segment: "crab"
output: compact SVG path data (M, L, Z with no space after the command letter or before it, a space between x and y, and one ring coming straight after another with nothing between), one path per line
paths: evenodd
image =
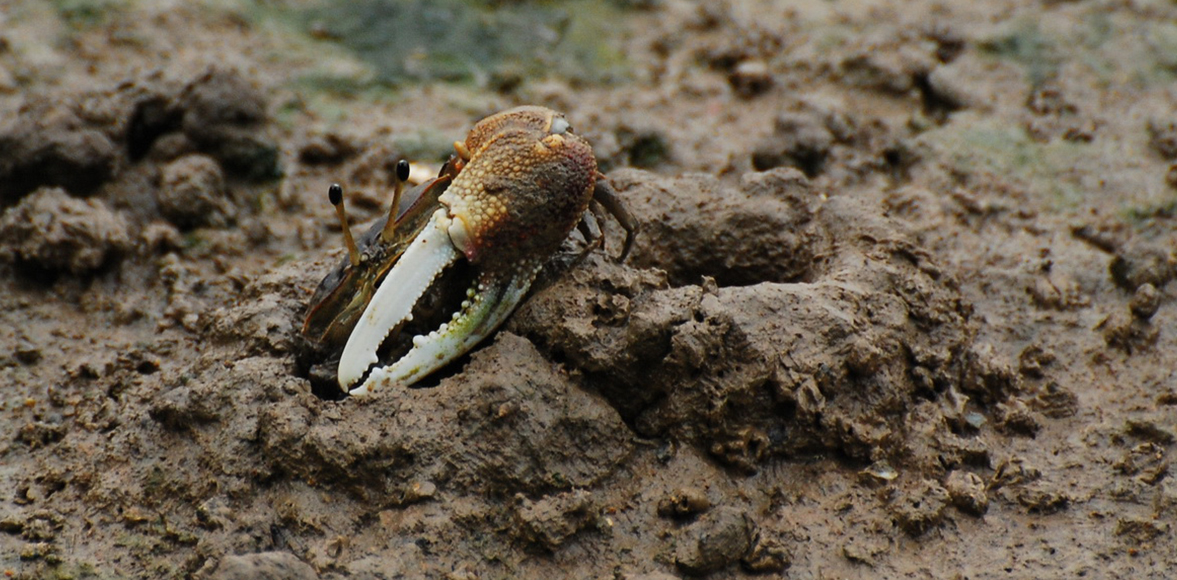
M310 341L332 351L342 344L337 373L338 385L352 396L364 396L395 386L408 387L461 356L493 333L520 304L540 270L578 225L587 241L585 253L602 240L594 214L602 208L612 214L627 234L619 260L626 259L638 226L600 172L589 142L574 133L564 115L543 107L523 106L494 114L476 124L436 177L401 195L410 166L400 161L392 210L355 242L350 236L339 186L332 186L330 197L342 222L349 255L324 278L311 300L302 332Z

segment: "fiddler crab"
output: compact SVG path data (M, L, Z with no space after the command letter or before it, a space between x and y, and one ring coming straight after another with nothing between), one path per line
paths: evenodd
M620 260L626 259L638 226L597 168L597 163L588 141L575 134L564 115L543 107L524 106L497 113L478 122L435 177L404 192L410 168L405 160L399 161L391 211L355 241L350 234L339 185L333 185L328 194L342 224L349 255L322 280L310 302L302 333L322 350L337 351L342 345L337 374L338 385L353 396L365 396L392 386L409 386L469 351L500 327L524 297L541 268L578 224L586 242L586 253L603 240L593 214L604 207L627 232Z

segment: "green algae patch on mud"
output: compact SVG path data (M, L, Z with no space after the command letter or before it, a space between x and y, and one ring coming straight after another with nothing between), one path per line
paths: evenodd
M1101 82L1109 84L1129 83L1143 87L1167 85L1177 78L1177 25L1163 19L1143 22L1137 19L1092 8L1078 8L1078 27L1064 19L1052 21L1035 18L1016 19L999 27L991 34L978 40L978 48L982 53L998 59L1011 61L1023 67L1030 83L1037 86L1066 74L1064 67L1078 67L1092 71Z
M126 8L126 2L121 0L52 0L50 3L61 19L72 28L76 30L96 27L118 18Z
M466 0L364 0L357 2L326 2L303 13L310 27L323 37L334 39L351 50L371 66L377 83L391 85L423 80L472 81L479 85L508 83L531 76L557 75L591 82L610 81L625 76L625 56L615 39L625 20L624 12L608 3L573 1L506 3L491 9L486 3Z
M1084 161L1097 155L1097 147L1090 144L1057 139L1043 143L1033 139L1023 127L1005 122L987 120L968 114L957 114L950 125L924 134L920 139L940 152L953 171L964 174L985 173L1005 176L1027 188L1029 193L1059 208L1072 207L1082 202L1090 193L1074 169L1090 165Z

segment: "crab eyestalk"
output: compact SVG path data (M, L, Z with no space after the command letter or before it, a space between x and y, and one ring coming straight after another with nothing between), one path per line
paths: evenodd
M554 253L585 211L593 194L597 173L596 161L587 142L573 133L563 115L542 107L519 107L481 120L457 148L460 171L444 194L438 196L439 208L397 261L355 325L340 358L338 376L341 387L355 395L365 395L390 385L408 386L470 350L503 323L526 294L541 265ZM464 259L476 274L460 306L454 304L448 321L412 339L412 347L395 361L380 362L381 345L412 321L416 305L446 270Z
M352 235L345 207L343 203L343 194L342 187L338 184L332 184L329 188L329 201L336 208L337 217L340 222L343 233L349 261L352 267L358 266L361 260L361 255Z
M437 200L459 170L456 162L450 161L437 176L402 194L411 205L401 212L395 202L385 218L378 221L358 239L352 238L344 207L342 187L334 183L329 190L329 199L334 206L343 231L348 254L321 282L310 301L302 331L303 335L312 343L326 350L337 350L342 347L368 304L378 285L412 240L426 225L437 205ZM397 167L395 199L403 186L406 162L402 161Z
M390 209L390 215L382 231L382 235L383 239L394 239L397 226L397 220L393 219L394 215L399 209L405 185L409 177L411 168L409 163L406 159L402 159L397 162L396 169L393 199Z

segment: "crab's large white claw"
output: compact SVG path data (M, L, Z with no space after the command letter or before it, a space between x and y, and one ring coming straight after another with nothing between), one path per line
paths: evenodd
M481 274L467 293L467 298L449 321L427 335L413 337L413 347L404 355L387 366L371 368L379 362L378 350L388 335L404 322L411 321L413 307L443 271L462 256L471 239L461 219L450 217L444 206L435 212L426 226L410 244L373 296L349 337L340 359L338 374L339 384L353 396L365 396L382 387L411 384L466 353L501 325L526 294L540 266L535 265L499 275ZM367 378L358 386L353 387L366 374Z
M410 351L389 366L375 369L361 386L349 392L354 396L369 394L375 390L401 384L412 384L464 354L488 336L503 323L526 294L537 272L538 268L526 272L522 272L489 285L479 284L469 292L469 298L453 319L428 335L415 337Z
M414 239L378 289L350 335L341 356L338 371L339 384L345 390L358 381L371 366L379 361L377 351L384 340L397 325L412 318L412 308L443 270L461 256L449 238L448 230L451 221L443 207L436 211L420 234Z

